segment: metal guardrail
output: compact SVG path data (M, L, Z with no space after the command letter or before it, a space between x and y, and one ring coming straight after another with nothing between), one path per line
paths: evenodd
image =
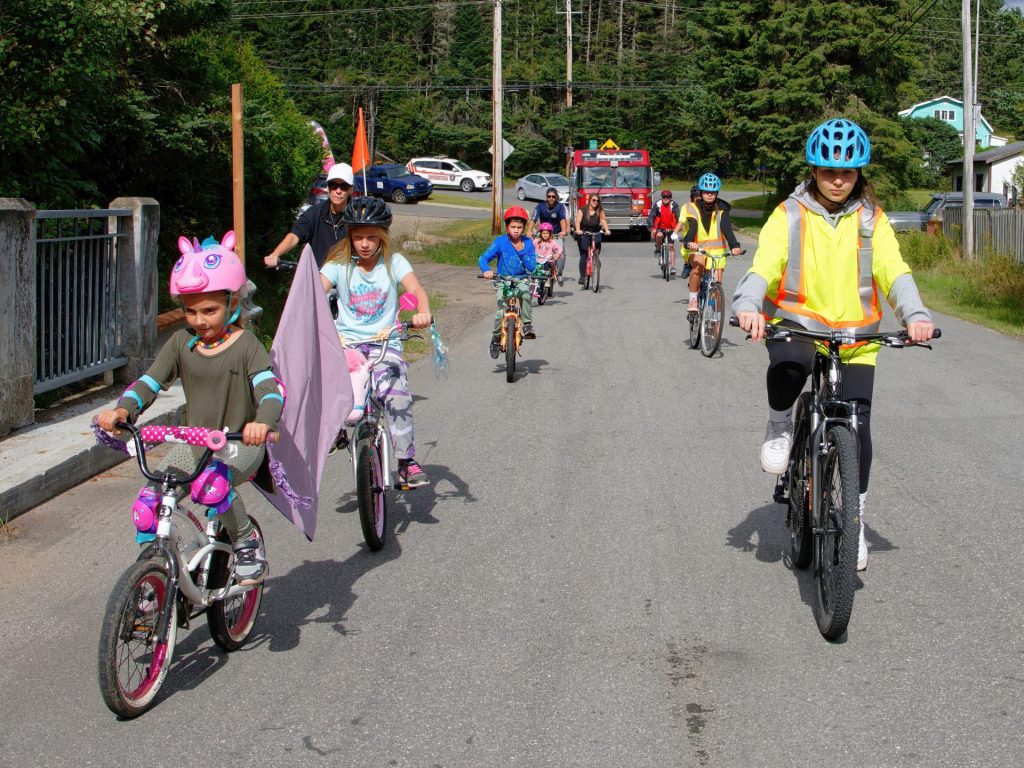
M38 394L115 369L128 362L121 350L122 321L119 310L118 261L132 213L130 209L44 211L36 211L37 293L37 336L36 375L32 394Z
M1018 265L1024 265L1024 211L1013 208L1007 209L975 209L974 214L974 252L981 255L996 253L1011 257ZM963 208L946 208L943 212L943 235L955 241L960 238L963 224Z

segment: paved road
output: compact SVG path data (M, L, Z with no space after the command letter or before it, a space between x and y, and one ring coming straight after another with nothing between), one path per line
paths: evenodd
M944 317L936 350L883 351L875 408L875 463L868 523L873 559L856 598L851 631L841 644L822 641L813 622L809 581L785 563L786 530L756 458L764 423L764 351L729 330L720 357L710 360L682 347L683 285L658 281L650 245L612 241L605 246L605 289L597 296L566 288L535 314L539 338L526 346L522 376L511 385L485 351L489 318L452 350L453 376L437 381L426 363L413 368L419 450L434 485L394 498L390 544L374 555L362 547L348 467L339 456L323 492L318 537L310 544L262 502L253 501L269 538L272 572L254 642L231 657L217 651L202 623L181 637L166 696L153 711L133 722L119 722L102 706L95 680L95 647L105 595L133 554L128 508L139 483L127 464L20 518L21 538L0 546L0 723L0 766L137 765L579 767L756 766L1012 766L1024 749L1020 580L1024 559L1019 537L1024 363L1020 342ZM744 264L733 263L726 278L730 289Z

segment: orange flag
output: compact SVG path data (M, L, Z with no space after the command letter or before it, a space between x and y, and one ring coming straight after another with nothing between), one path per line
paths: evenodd
M363 112L361 106L358 111L358 123L351 163L353 172L357 173L369 166L371 162L369 155Z

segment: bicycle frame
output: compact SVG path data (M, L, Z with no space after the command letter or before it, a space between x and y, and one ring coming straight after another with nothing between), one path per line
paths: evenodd
M154 540L147 545L139 555L138 560L150 559L159 554L167 564L170 587L174 596L181 595L191 604L205 608L216 602L251 591L258 585L241 586L237 585L210 589L206 585L213 554L220 551L229 556L233 555L233 546L218 539L222 526L216 514L209 515L204 534L207 542L186 561L184 553L187 543L179 541L172 523L175 513L181 516L181 523L199 526L199 522L189 509L179 506L176 489L188 486L200 476L209 464L214 454L211 448L207 447L197 462L196 470L189 477L177 477L169 471L158 475L149 468L140 431L132 425L120 421L116 428L130 432L135 445L135 455L141 472L149 480L161 483L160 499L157 509L158 522ZM161 618L160 642L167 642L173 601L166 601ZM242 433L229 433L224 436L228 440L242 440ZM198 578L193 580L193 571Z
M502 291L502 297L505 302L505 306L500 331L500 347L502 351L506 350L508 341L506 327L506 320L511 315L515 316L516 337L513 341L514 347L518 353L522 338L522 329L521 306L523 293L516 284L517 278L509 276L503 276L494 278L494 284L500 286Z

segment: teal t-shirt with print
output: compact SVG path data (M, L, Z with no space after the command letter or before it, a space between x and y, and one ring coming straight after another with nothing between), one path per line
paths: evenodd
M338 331L346 340L358 342L370 340L383 330L391 328L396 322L401 281L413 271L412 266L401 254L396 253L391 256L391 274L390 279L383 259L379 259L373 270L365 272L354 263L348 265L337 262L328 262L319 270L339 291L339 313L335 323Z

